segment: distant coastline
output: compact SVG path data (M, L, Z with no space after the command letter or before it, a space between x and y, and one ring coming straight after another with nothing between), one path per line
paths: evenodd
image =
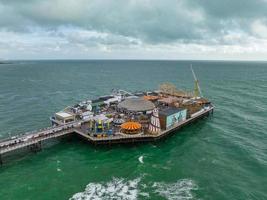
M0 61L0 64L12 64L12 62L8 61Z

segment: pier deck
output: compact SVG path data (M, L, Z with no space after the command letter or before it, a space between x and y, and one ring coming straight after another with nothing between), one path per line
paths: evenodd
M165 137L170 134L174 131L179 129L188 124L198 119L206 116L210 114L209 113L213 112L214 107L210 107L212 108L207 109L191 118L185 120L175 124L175 125L166 130L164 130L157 134L137 134L131 135L119 133L115 133L114 135L105 137L95 137L88 134L81 129L79 128L74 129L74 132L83 138L95 144L109 144L138 142L142 142L155 141Z
M153 141L158 140L168 135L174 131L179 129L184 126L196 120L205 116L209 115L209 113L213 112L214 107L209 107L211 108L207 109L191 118L176 124L172 127L166 130L162 131L158 134L153 135L149 134L128 135L120 133L115 133L114 135L106 137L100 137L100 138L92 136L85 132L81 129L81 125L84 121L78 121L64 125L54 127L50 127L39 131L32 132L29 134L25 134L21 136L17 136L12 139L8 139L0 141L0 163L1 161L1 155L17 150L22 148L29 147L36 145L41 145L42 142L53 138L58 138L65 135L72 134L76 134L89 141L94 144L106 144L127 143L142 142Z

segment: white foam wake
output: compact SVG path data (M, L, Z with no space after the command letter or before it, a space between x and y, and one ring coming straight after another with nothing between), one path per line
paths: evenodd
M155 188L155 192L159 195L169 200L186 200L191 199L194 197L192 193L193 190L197 190L198 188L196 184L192 180L188 179L181 179L174 183L155 182L152 187Z
M133 200L137 199L138 193L138 183L139 183L141 179L139 178L132 180L125 181L127 180L120 178L113 178L112 180L106 183L89 183L86 187L84 192L82 192L74 194L70 200L105 200L114 199L129 200Z

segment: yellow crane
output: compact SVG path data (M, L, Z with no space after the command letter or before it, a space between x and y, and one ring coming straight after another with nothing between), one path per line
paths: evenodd
M192 65L192 63L190 67L195 81L194 88L194 96L197 97L203 97L199 84L199 82L195 74L193 69Z

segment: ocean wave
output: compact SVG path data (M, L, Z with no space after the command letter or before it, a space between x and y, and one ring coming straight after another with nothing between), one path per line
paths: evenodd
M197 190L198 188L197 184L192 180L188 179L181 179L174 183L155 182L152 187L155 188L155 192L161 196L169 200L184 200L193 199L194 197L192 191Z
M145 163L144 162L143 159L143 156L140 156L138 159L141 164Z
M89 183L86 187L84 192L77 193L73 195L70 199L71 200L101 200L118 199L133 200L137 199L138 193L138 183L140 182L141 178L137 178L133 180L128 180L128 181L122 178L113 178L112 180L106 183Z
M138 178L131 180L126 180L122 178L114 178L110 181L106 182L94 183L90 183L86 186L85 191L74 194L69 200L107 200L111 199L118 200L136 200L140 198L143 199L148 199L152 196L156 196L170 200L186 200L194 198L193 191L198 189L197 184L193 180L187 179L182 179L177 181L173 183L157 182L151 182L148 184L139 184L142 178Z

